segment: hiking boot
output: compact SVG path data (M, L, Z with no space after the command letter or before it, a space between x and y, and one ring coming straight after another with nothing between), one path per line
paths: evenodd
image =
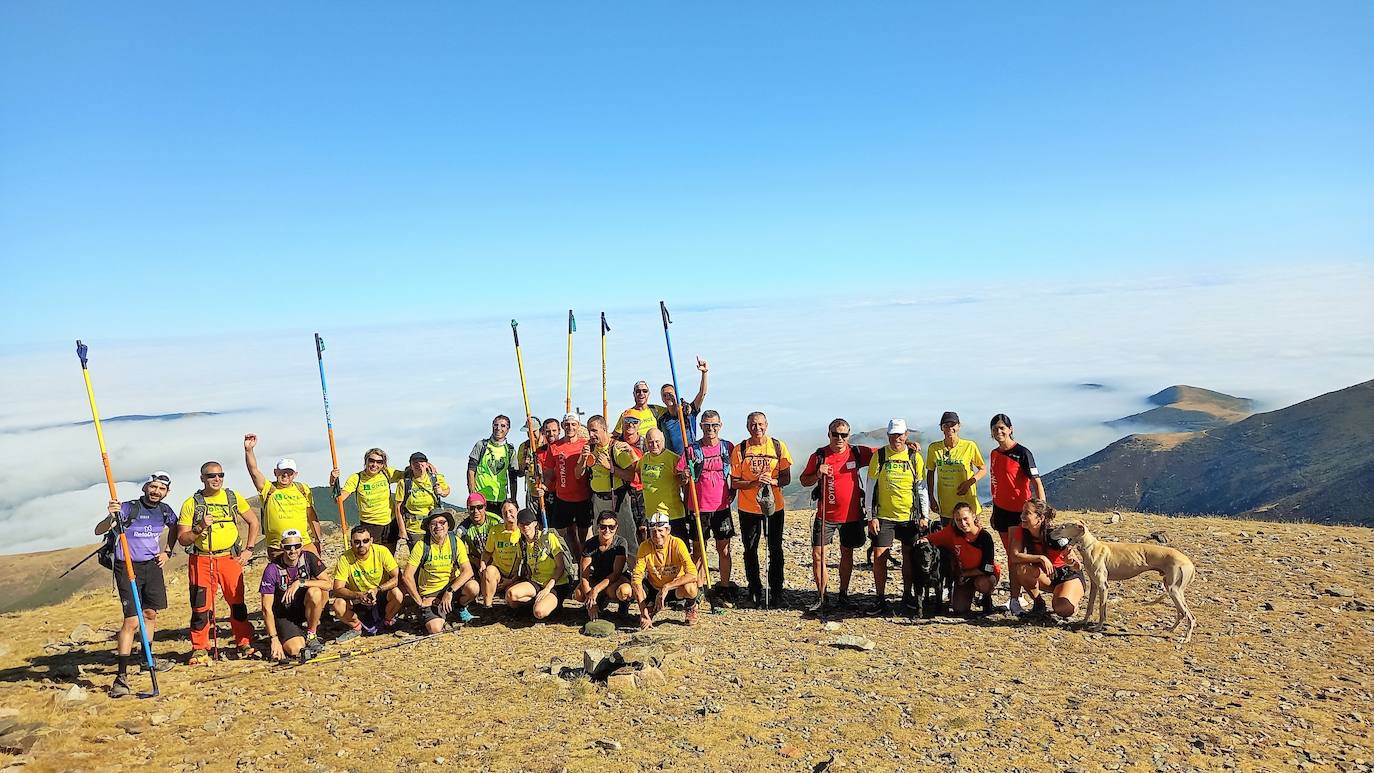
M888 617L892 615L893 611L891 606L886 598L883 597L878 599L868 612L869 616L876 617Z
M209 665L212 660L209 651L197 649L192 652L188 661L188 665L195 666Z
M361 630L357 628L351 628L334 638L334 643L338 644L346 642L358 637L361 635Z
M307 633L303 653L308 653L311 658L323 652L325 648L324 642L314 633Z
M175 667L175 663L169 660L155 656L153 659L153 668L156 672L161 673L168 671ZM146 660L140 663L140 672L145 673L149 672Z
M236 650L237 658L241 660L262 659L262 655L250 643L246 643L237 646Z
M119 698L129 695L132 691L125 677L117 676L109 690L109 696L112 698Z
M837 606L847 609L852 607L852 603L848 591L841 591L836 594L835 602Z
M459 607L458 614L458 619L460 623L466 624L472 622L474 615L468 610L467 606Z

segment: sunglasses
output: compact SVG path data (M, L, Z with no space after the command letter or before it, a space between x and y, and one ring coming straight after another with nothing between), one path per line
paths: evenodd
M370 539L366 539L360 540L356 539L351 541L351 545L352 544L356 546L361 545L366 545L371 544L372 540Z
M303 549L303 544L292 544L294 545L283 544L280 548L284 551L294 551Z
M720 423L702 423L700 426L704 429L720 429L723 425Z
M473 510L486 509L487 505L485 504L473 504L469 506L469 509Z
M371 464L383 464L387 461L385 459L377 458L370 458L366 460L366 463Z
M848 437L850 433L830 432L829 435L830 437L839 439L843 439Z
M151 482L155 481L170 484L170 477L163 475L154 475Z
M617 524L602 524L598 526L598 531L613 531L617 530L618 526Z
M225 478L225 473L220 472L218 473L204 473L203 477L211 479Z

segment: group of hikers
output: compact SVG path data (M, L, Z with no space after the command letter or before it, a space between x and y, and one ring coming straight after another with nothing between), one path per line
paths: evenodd
M359 519L334 567L327 566L321 549L324 537L311 488L299 480L295 460L278 459L269 478L257 464L257 435L244 436L244 462L261 506L255 510L243 495L226 487L224 465L214 460L200 466L200 488L175 511L166 503L173 481L160 470L146 477L138 500L111 502L95 533L124 530L149 634L168 600L162 568L179 546L189 555L191 664L206 664L219 653L216 593L227 602L233 649L240 658L312 659L326 648L318 632L327 612L345 627L333 642L392 630L409 606L427 634L472 621L475 609L502 604L546 620L570 599L582 605L590 621L636 609L640 628L649 628L665 607L680 606L687 625L695 625L701 603L778 608L783 605L784 488L792 482L794 460L786 443L770 435L763 412L747 414L748 436L736 444L723 439L721 414L706 409L708 364L699 358L700 386L693 400L679 400L672 385L662 385L656 405L644 380L633 385L634 403L610 424L606 416L529 419L528 440L512 445L508 416L495 416L489 436L475 444L467 458L465 508L446 506L452 486L425 453L416 451L399 470L380 447L364 452L362 469L344 478L336 467L329 478L344 500L354 498ZM836 418L827 427L828 443L808 455L798 477L817 505L811 531L813 577L818 597L809 614L847 606L855 551L871 541L876 603L861 612L885 617L897 612L887 598L888 565L900 562L903 611L910 613L920 589L912 553L926 543L940 548L951 574L950 609L955 614L995 611L992 595L1003 574L989 529L982 527L977 483L990 477L992 525L1009 560L1010 612L1072 615L1084 593L1080 568L1068 545L1047 538L1055 510L1048 505L1032 453L1013 439L1011 418L999 413L989 423L996 445L986 463L976 443L961 437L959 415L945 411L939 422L942 437L922 453L900 417L887 423L887 444L877 448L851 444L849 422ZM138 622L120 543L114 543L116 579L125 619L117 639L118 673L110 694L124 696ZM259 583L266 647L254 647L244 575L261 535L268 562ZM839 536L839 593L830 598L826 549ZM733 583L734 514L738 514L746 588ZM708 546L715 551L719 576L709 585ZM758 548L767 541L768 564L765 583ZM167 659L152 658L158 672L174 667ZM408 546L406 564L396 561L401 542Z

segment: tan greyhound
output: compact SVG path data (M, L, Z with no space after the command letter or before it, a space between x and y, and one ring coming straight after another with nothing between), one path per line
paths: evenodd
M1107 615L1107 581L1129 579L1147 571L1158 571L1161 576L1163 595L1148 603L1159 603L1167 596L1174 604L1177 616L1170 633L1186 620L1188 625L1181 642L1186 643L1190 640L1196 621L1188 607L1184 594L1195 573L1194 563L1183 553L1168 546L1145 543L1111 543L1098 540L1082 522L1071 522L1054 527L1050 533L1051 539L1067 539L1079 547L1083 569L1091 584L1089 599L1085 609L1085 620L1091 618L1095 602L1100 602L1098 622L1092 628L1101 631L1105 626Z

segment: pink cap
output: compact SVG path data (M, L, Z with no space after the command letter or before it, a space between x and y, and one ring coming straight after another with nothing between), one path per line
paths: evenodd
M467 505L473 505L480 504L484 505L488 502L481 493L473 492L467 497Z

